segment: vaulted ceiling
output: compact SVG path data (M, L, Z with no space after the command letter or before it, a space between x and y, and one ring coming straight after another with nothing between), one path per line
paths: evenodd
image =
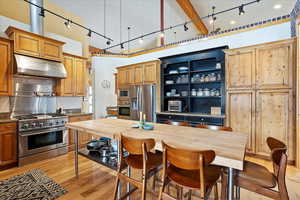
M122 5L120 9L120 0L49 0L83 18L87 25L99 33L104 33L104 2L106 2L106 23L105 34L114 40L113 44L117 44L130 38L137 37L150 32L160 29L160 0L122 0ZM219 28L223 30L233 27L248 24L275 17L289 14L295 4L296 0L263 0L245 8L245 15L240 16L237 10L219 15L215 21L214 28ZM212 13L212 6L216 7L216 12L246 3L253 0L189 0L194 9L200 17L205 16ZM165 0L165 27L176 24L183 23L189 19L188 15L177 1L187 1L185 0ZM189 31L184 31L182 27L170 30L165 35L165 39L167 43L191 38L199 34L199 29L193 24L189 24ZM147 48L156 46L158 42L159 36L155 35L143 38L143 43L140 43L138 40L130 43L129 50ZM95 35L91 37L90 44L101 49L107 47L105 40ZM210 33L213 29L213 25L210 18L202 21ZM113 52L121 52L120 46L112 49ZM120 11L122 9L121 21L121 27L120 24ZM128 45L125 45L125 49L128 50ZM127 31L130 26L130 32Z

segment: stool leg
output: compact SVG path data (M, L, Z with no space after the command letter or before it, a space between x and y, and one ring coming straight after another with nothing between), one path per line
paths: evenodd
M119 193L117 192L121 192L117 189L119 189L120 179L119 181L119 176L117 176L114 190L114 195L113 200L115 200L121 198L116 196L120 196L118 195Z
M146 199L147 187L147 178L146 174L143 173L143 181L142 196L142 200L145 200Z
M168 178L164 178L162 182L162 185L160 189L159 196L158 200L162 200L162 194L164 191L166 184L166 179ZM167 188L169 188L168 186Z
M240 200L240 187L236 186L236 199L239 200Z
M130 179L131 175L131 169L129 165L127 168L127 175ZM127 190L127 193L131 192L130 191L130 184L128 181L127 185L127 189L126 187ZM127 200L131 200L130 195L127 197Z
M157 177L157 173L155 173L153 177L152 190L154 193L155 191L156 183Z
M218 187L217 182L214 187L214 200L218 200Z

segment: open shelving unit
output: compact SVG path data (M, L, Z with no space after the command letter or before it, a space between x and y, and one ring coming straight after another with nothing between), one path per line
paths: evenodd
M221 110L220 118L224 118L225 110L225 55L223 50L229 48L227 46L196 52L162 58L161 59L161 112L167 112L171 115L173 113L168 111L168 102L171 100L181 100L183 109L181 113L185 113L189 115L194 114L198 116L202 114L205 116L211 116L211 107L219 107ZM210 91L214 90L219 92L219 96L196 96L192 95L192 90L195 89L197 93L199 89L203 90L207 88ZM199 77L212 75L213 73L217 80L201 82L198 78L198 82L192 81L193 77L197 76ZM179 96L167 96L167 92L171 92L172 89L176 89L176 93L181 95ZM187 77L188 81L183 83L179 81L183 78ZM180 94L184 91L187 91L188 95L184 97ZM187 71L179 71L180 67L186 67ZM172 84L167 84L166 81L171 81L175 82ZM177 70L179 73L169 73Z

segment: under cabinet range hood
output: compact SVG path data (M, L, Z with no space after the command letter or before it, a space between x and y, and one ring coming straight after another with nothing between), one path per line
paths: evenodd
M14 54L16 61L16 74L25 75L37 76L42 77L61 78L65 78L67 77L67 73L65 68L63 64L59 62L51 61L32 57L16 54Z

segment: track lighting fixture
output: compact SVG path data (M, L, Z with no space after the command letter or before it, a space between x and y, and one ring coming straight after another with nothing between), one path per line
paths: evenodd
M41 8L41 10L39 14L41 17L45 17L45 9L43 8Z
M64 23L65 25L69 30L71 27L71 22L72 21L68 20Z
M162 38L165 36L164 32L161 32L160 35L161 39Z
M108 45L112 44L111 43L111 41L109 40L105 43Z
M189 28L187 26L187 21L184 25L184 31L188 31Z
M143 38L142 36L139 40L139 43L142 44L143 42Z
M245 13L244 9L244 5L242 4L239 8L239 15L244 15Z
M90 37L91 37L92 33L93 32L89 29L87 36Z
M122 42L120 45L121 50L122 49L124 49L124 46Z

